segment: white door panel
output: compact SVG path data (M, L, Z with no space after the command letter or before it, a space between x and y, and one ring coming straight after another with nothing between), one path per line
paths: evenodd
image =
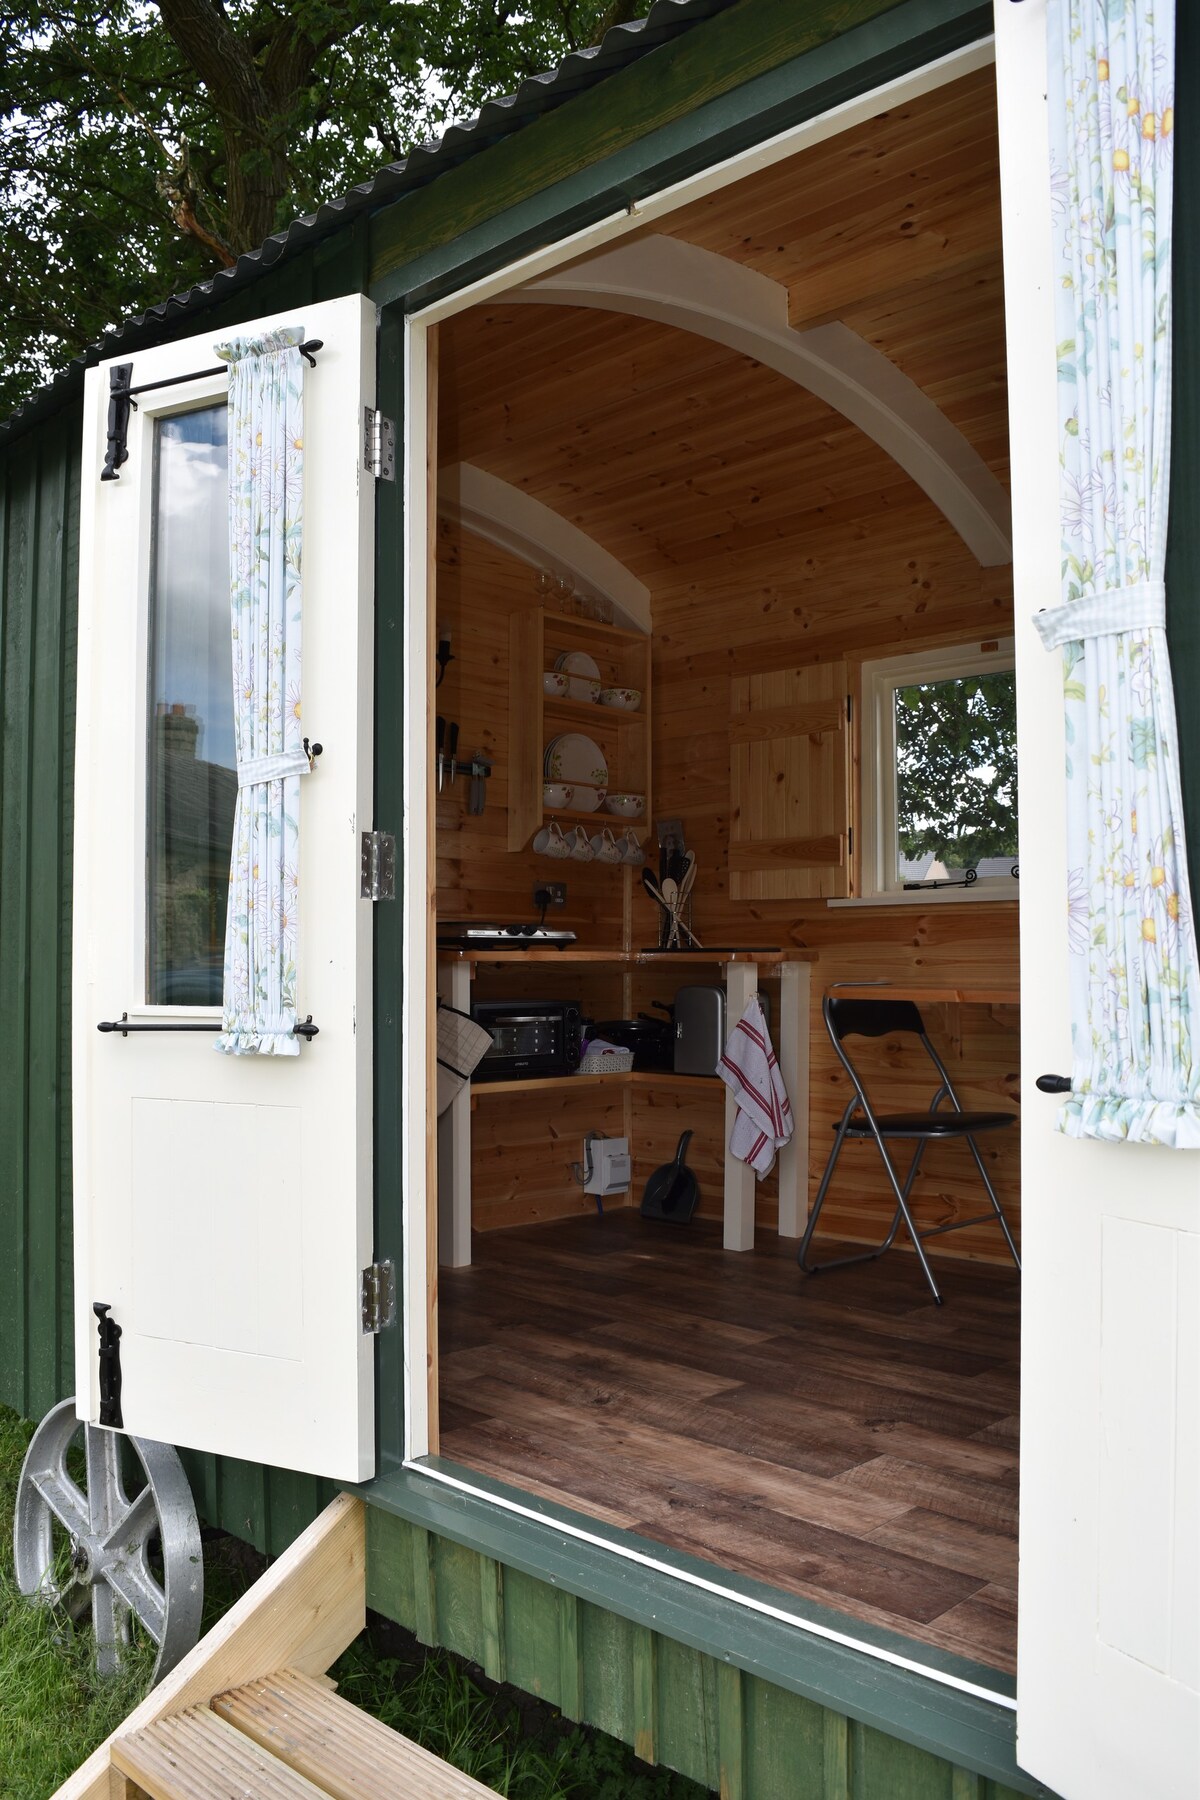
M195 969L182 971L182 999L149 1000L149 817L150 663L151 518L157 421L221 403L224 374L146 393L129 421L129 459L116 482L99 483L106 433L108 364L88 374L85 405L75 849L74 1078L77 1393L81 1412L99 1417L95 1301L108 1303L121 1330L122 1414L128 1432L217 1453L355 1481L373 1473L373 1340L361 1330L361 1271L371 1259L371 902L360 899L359 833L371 826L374 481L361 468L361 410L374 396L375 311L356 295L130 356L135 386L213 366L215 341L293 323L324 344L305 378L303 728L324 747L313 774L300 779L298 1006L320 1029L295 1058L225 1056L214 1049L220 1007L187 1000ZM197 528L195 569L188 567L189 463L184 458L173 502L182 520L177 590L228 619L228 593L204 573L204 530ZM96 1025L126 1012L135 1023L206 1021L211 1031L100 1035ZM185 718L198 779L217 780L202 753L217 725Z
M1047 168L1046 0L996 0L996 23L1012 450L1021 829L1023 1335L1017 1748L1019 1764L1069 1800L1194 1800L1200 1788L1197 1622L1200 1617L1200 1329L1200 1158L1188 1152L1067 1140L1053 1129L1059 1101L1034 1088L1036 1075L1071 1069L1066 940L1065 759L1060 658L1044 651L1030 620L1038 609L1057 604L1060 559L1054 303Z

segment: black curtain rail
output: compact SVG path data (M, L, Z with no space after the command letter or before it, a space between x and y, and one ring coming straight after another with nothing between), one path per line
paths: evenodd
M131 1022L125 1012L119 1020L102 1021L97 1024L97 1030L104 1034L119 1033L123 1038L132 1033L159 1032L204 1032L211 1035L221 1027L209 1021L162 1021ZM310 1042L319 1032L319 1027L314 1024L311 1014L293 1027L293 1034Z
M127 438L130 407L137 407L137 396L146 392L167 388L226 373L230 365L226 363L153 382L131 385L133 363L123 363L110 368L110 390L107 427L107 444L105 461L100 477L101 481L119 480L119 467L128 460ZM316 367L316 353L323 348L323 340L311 339L294 346L312 367Z

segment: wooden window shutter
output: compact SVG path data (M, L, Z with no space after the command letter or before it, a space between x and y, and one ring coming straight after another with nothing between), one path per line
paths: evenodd
M731 766L730 893L733 900L809 899L847 896L850 892L851 759L846 664L841 662L732 678L731 684Z

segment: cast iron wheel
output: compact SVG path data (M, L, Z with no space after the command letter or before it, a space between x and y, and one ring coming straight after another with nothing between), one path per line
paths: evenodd
M172 1446L79 1422L72 1398L51 1409L34 1432L22 1469L17 1492L14 1527L14 1567L21 1592L61 1611L77 1626L90 1615L98 1673L106 1674L118 1669L134 1618L158 1648L152 1681L163 1677L198 1641L203 1603L203 1566L199 1523L182 1463ZM68 1465L73 1444L81 1441L86 1482L81 1486ZM128 1496L124 1461L137 1491Z

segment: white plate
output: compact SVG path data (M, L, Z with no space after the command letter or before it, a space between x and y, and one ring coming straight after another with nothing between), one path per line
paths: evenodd
M596 682L600 681L600 671L596 662L583 651L560 654L554 665L556 671L564 672L570 676L583 677Z
M592 740L579 732L558 735L548 746L545 754L544 767L547 780L605 788L608 783L608 773L603 750Z

